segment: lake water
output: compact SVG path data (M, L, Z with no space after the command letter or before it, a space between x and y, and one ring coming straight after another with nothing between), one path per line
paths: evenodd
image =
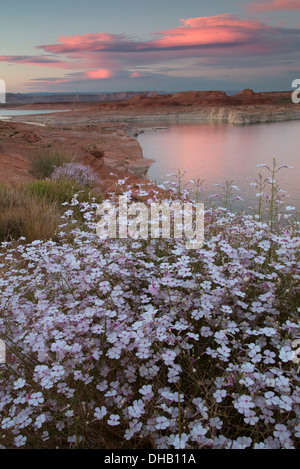
M288 205L295 206L300 210L300 121L285 122L239 126L228 124L172 124L156 123L156 125L166 125L166 129L147 131L139 135L138 140L142 148L144 157L154 159L155 163L150 167L148 174L149 179L159 182L163 179L176 180L175 176L167 177L169 173L177 173L179 169L186 172L184 178L186 182L193 179L205 178L204 184L206 197L210 198L213 194L220 192L220 188L213 185L219 183L223 184L228 180L239 187L240 191L234 194L243 198L245 202L234 202L233 208L255 206L257 202L256 189L250 187L251 177L256 178L259 171L265 174L265 169L256 167L259 163L271 165L274 156L279 166L286 165L292 166L294 169L282 169L277 175L281 189L288 191L289 198L285 199Z
M58 112L66 112L66 110L22 110L2 109L0 107L0 120L6 119L11 117L31 115L46 114Z

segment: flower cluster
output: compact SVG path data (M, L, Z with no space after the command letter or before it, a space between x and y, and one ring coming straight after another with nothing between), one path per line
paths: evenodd
M61 166L56 167L51 175L51 179L57 180L62 179L72 180L83 187L87 186L92 187L99 186L101 182L99 176L95 173L91 167L83 164L77 163L65 163Z
M6 341L7 364L0 364L0 424L3 446L8 447L103 447L103 438L113 435L136 449L141 444L159 449L178 448L273 449L297 447L300 435L298 366L293 360L293 342L299 335L299 228L289 226L275 233L249 215L237 215L223 209L206 209L205 242L201 249L187 250L183 240L169 239L99 239L96 234L96 204L79 202L74 198L60 226L60 241L35 241L30 244L3 244L0 259L0 338ZM75 221L71 216L75 206L81 210L85 223Z

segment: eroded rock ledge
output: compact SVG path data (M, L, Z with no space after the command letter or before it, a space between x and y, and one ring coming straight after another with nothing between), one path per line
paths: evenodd
M42 126L19 122L0 121L0 183L3 182L15 184L33 179L29 171L31 159L40 152L55 150L65 151L75 155L78 160L90 165L99 175L103 182L103 190L112 190L116 178L110 174L114 174L119 178L128 177L130 182L137 183L144 177L153 161L143 157L142 150L135 136L139 133L138 129L127 123L78 124Z

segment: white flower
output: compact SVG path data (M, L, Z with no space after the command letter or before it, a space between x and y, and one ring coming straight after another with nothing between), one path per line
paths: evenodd
M275 424L274 436L278 438L280 439L278 440L284 441L288 439L291 435L291 433L287 428L286 426L281 424L277 424L276 426Z
M223 398L225 398L227 396L227 392L226 391L221 389L222 390L217 390L217 391L213 393L214 398L215 398L218 403L222 402Z
M273 393L275 392L269 391L264 394L266 401L268 405L278 405L280 401L280 398Z
M263 450L261 449L266 449L266 445L262 442L260 443L255 443L254 445L254 449Z
M193 440L193 441L197 441L203 437L207 434L208 430L202 426L201 422L199 422L192 426L191 432L190 434ZM218 423L217 421L216 423Z
M2 420L2 424L1 425L2 429L6 429L10 428L14 426L14 420L7 417Z
M170 426L171 422L170 420L163 416L158 416L160 417L156 417L156 423L155 428L159 430L160 429L165 430L163 429L167 429Z
M143 399L147 400L151 399L154 395L153 391L152 390L152 386L150 385L143 385L141 389L139 390L140 394L142 394L144 396Z
M24 446L27 440L27 437L22 435L18 435L20 436L15 437L14 442L16 447Z
M38 416L35 422L35 424L37 428L41 428L43 423L46 421L46 416L43 414L42 414Z
M14 382L14 389L20 389L24 387L26 383L25 379L19 378L18 380Z
M173 446L174 446L175 449L184 449L186 448L186 444L189 438L187 434L183 433L180 435L171 435L168 439L169 444Z
M116 426L120 424L120 416L115 414L111 414L109 420L107 421L108 425L112 426Z
M234 406L238 411L239 413L243 413L247 410L254 407L255 405L252 400L252 397L247 395L242 395L234 402Z
M291 411L293 407L293 401L290 397L286 395L282 395L280 399L280 404L279 404L281 408L287 411Z
M41 392L39 392L31 394L28 402L30 405L37 406L42 403L44 402L44 400L43 396Z
M259 421L259 417L256 416L255 412L250 410L246 410L244 413L245 417L244 418L245 423L247 423L253 426Z
M168 366L173 364L176 357L176 352L175 352L172 350L166 350L166 352L162 353L162 355L161 356L164 361L164 363Z
M101 420L102 420L105 415L107 414L107 410L105 406L100 407L102 408L97 407L95 410L94 415L96 419Z
M141 399L133 402L133 405L128 407L128 412L131 417L139 418L143 415L145 411L144 407L144 403Z
M213 417L215 418L211 418L210 421L209 420L211 426L216 429L221 429L223 425L223 421L218 417Z

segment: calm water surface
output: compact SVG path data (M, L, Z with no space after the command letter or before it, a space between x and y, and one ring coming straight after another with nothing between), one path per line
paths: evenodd
M0 107L0 119L17 116L35 115L42 114L46 114L58 112L66 112L66 110L23 110L1 109Z
M236 195L242 197L245 202L235 202L234 207L242 207L255 206L257 201L256 190L250 187L251 177L257 177L259 171L264 172L257 164L264 164L272 165L272 160L275 156L278 165L291 165L294 169L282 169L278 175L281 189L287 190L290 197L286 201L288 205L295 206L300 210L300 121L291 121L286 122L239 126L227 124L164 124L168 128L155 131L147 130L138 137L144 156L156 160L149 170L148 177L152 180L161 181L162 179L177 180L173 177L166 177L170 172L187 171L184 178L186 182L192 179L205 178L205 193L208 198L220 190L215 184L233 180L240 190Z

